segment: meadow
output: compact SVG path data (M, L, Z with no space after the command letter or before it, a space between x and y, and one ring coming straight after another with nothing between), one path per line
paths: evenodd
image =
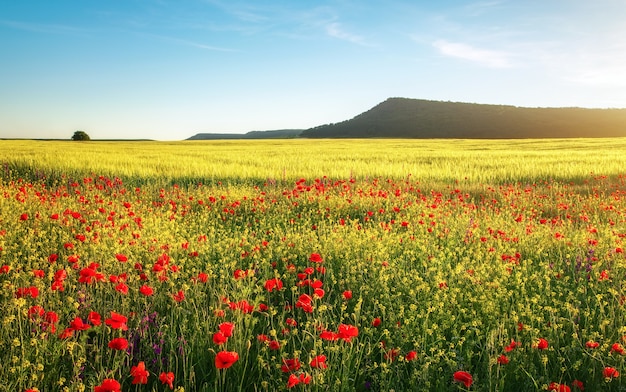
M626 139L513 140L293 140L276 141L124 142L0 141L0 391L389 391L536 391L622 391L626 338L626 294L622 282L626 274Z

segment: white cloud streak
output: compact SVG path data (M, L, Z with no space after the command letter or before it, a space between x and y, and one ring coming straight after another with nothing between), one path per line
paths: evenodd
M336 22L332 22L325 25L325 30L327 35L333 38L346 41L355 44L363 46L373 46L365 40L365 38L359 35L348 32L342 27L340 23Z
M479 65L491 68L509 68L513 66L510 58L510 54L505 52L477 48L463 43L451 42L444 40L437 40L432 45L442 54L449 57L457 58L469 61Z

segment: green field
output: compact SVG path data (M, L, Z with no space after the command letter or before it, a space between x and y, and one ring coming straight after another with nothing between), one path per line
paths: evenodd
M625 390L626 293L622 283L626 275L626 139L518 140L291 140L184 142L116 142L0 141L0 362L0 391L161 391L173 389L180 391L265 391L288 390L325 391L450 391Z

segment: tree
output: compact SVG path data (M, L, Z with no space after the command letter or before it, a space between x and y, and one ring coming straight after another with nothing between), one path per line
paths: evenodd
M79 130L75 132L71 139L75 141L89 141L90 139L89 135L85 132Z

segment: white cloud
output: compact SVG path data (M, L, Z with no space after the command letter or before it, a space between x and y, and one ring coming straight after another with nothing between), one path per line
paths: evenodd
M437 40L432 45L442 54L446 56L463 59L490 68L509 68L513 66L510 58L511 54L504 52L478 48L462 43L451 42L444 40Z
M370 46L363 37L346 31L342 28L341 24L337 22L332 22L325 25L325 29L327 34L331 37L350 42L356 44L366 46Z

